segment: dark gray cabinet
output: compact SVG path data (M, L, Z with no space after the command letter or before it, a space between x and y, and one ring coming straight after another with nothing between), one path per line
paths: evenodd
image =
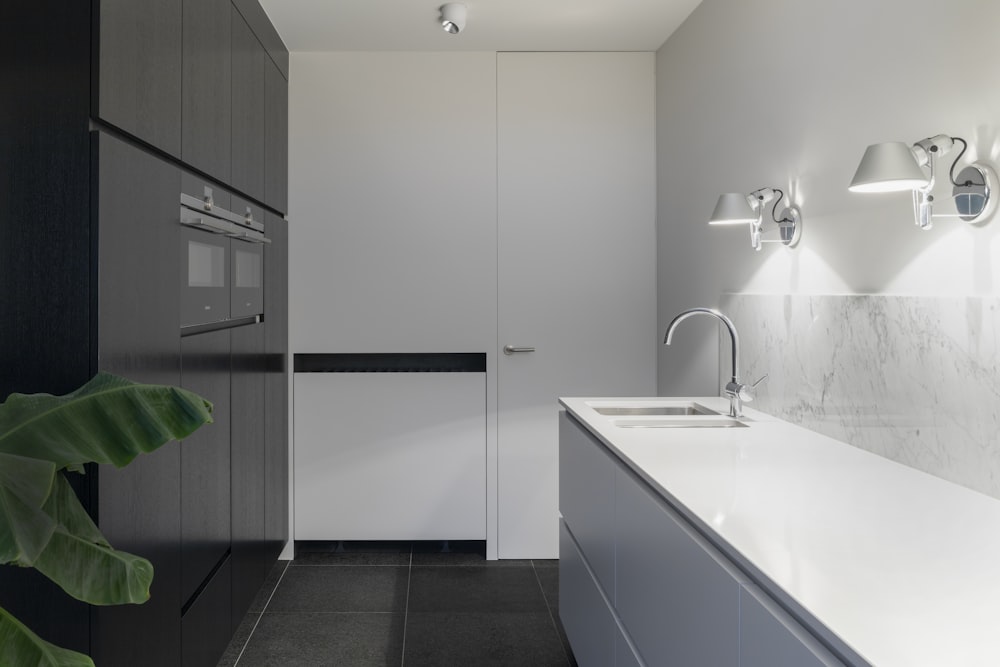
M213 422L205 425L181 443L182 588L181 593L182 606L189 607L196 593L205 583L229 552L231 525L230 490L230 330L221 330L183 337L181 341L182 361L181 385L213 402Z
M209 185L225 208L233 191L245 196L257 219L273 216L279 235L284 228L277 205L265 200L268 143L266 114L288 114L267 101L267 70L281 60L278 76L287 81L287 53L256 0L100 0L84 3L38 0L4 5L0 36L11 57L0 71L2 90L18 91L0 110L0 285L6 315L0 322L0 401L12 392L67 393L103 369L142 382L189 386L216 403L215 422L182 443L171 443L121 469L89 465L86 475L71 475L71 483L113 546L148 558L155 568L151 599L141 606L93 607L75 601L31 569L0 568L3 605L53 643L90 654L101 667L213 665L231 636L234 601L245 610L287 537L287 394L279 381L268 380L273 358L286 358L287 334L259 323L240 333L180 330L180 252L179 197L183 181L196 181L196 197ZM279 286L268 283L267 270L287 277L287 260L269 245L264 287L274 308L283 303L288 277ZM233 158L256 172L232 173ZM244 109L253 114L234 117L233 99ZM232 149L235 122L241 147Z
M96 5L98 16L98 37L95 41L96 63L94 115L106 122L176 157L181 153L182 23L182 0L100 0Z
M232 186L260 202L265 200L265 69L269 62L269 56L237 8L231 7L232 33Z
M177 254L162 249L175 247L177 231L175 194L181 184L179 169L117 139L95 132L94 145L97 167L97 239L97 368L141 382L180 384L180 342L177 332L178 297L175 278L179 270ZM152 454L140 456L128 467L101 466L93 478L96 485L96 520L114 547L149 558L155 571L150 600L141 606L94 607L93 656L99 665L177 665L179 660L180 558L180 447L172 442ZM123 637L143 636L143 641L122 641Z
M288 407L289 366L288 357L288 223L279 216L269 213L265 217L265 233L273 242L265 248L265 315L264 319L266 367L265 392L266 419L265 424L265 545L269 562L275 560L279 555L289 534L289 513L288 500L289 460L288 437L289 428Z
M183 3L182 118L181 156L184 162L209 175L224 182L228 182L231 174L232 95L231 8L230 0L199 0Z
M264 324L232 328L232 437L231 441L232 461L231 473L232 531L231 535L233 590L232 623L234 631L266 577L269 566L264 548L265 498L265 354Z
M231 635L229 627L224 621L230 613L232 579L231 564L228 556L209 579L198 596L186 610L182 620L181 644L182 658L181 667L215 667L227 646Z
M287 213L288 205L288 82L276 63L270 60L266 66L265 79L266 104L265 111L266 126L265 135L265 172L266 180L265 203L283 213Z

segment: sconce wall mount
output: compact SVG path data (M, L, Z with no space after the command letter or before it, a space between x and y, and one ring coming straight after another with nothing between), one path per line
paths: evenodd
M780 214L776 214L778 205L784 196L783 190L764 187L745 195L740 193L726 193L721 195L709 220L709 225L728 225L749 224L751 245L755 251L761 251L763 243L781 243L786 246L795 246L801 235L801 213L797 206L791 205L782 209ZM763 218L765 209L772 200L771 217L777 226L779 239L763 239Z
M979 224L989 220L996 207L996 198L992 195L997 185L997 175L991 166L981 162L973 162L955 175L956 166L968 147L967 142L960 137L938 135L921 140L910 146L902 142L890 142L871 145L867 148L849 188L853 192L887 192L911 190L913 194L914 219L917 226L924 230L932 229L934 218L958 218L968 223ZM962 144L961 150L952 162L948 173L952 188L951 196L955 207L955 213L934 213L934 189L936 182L936 161L951 151L957 141Z

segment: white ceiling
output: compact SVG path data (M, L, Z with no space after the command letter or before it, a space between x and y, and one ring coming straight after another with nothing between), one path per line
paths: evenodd
M449 35L442 30L438 21L441 0L259 0L290 51L656 51L702 0L467 0L468 16L466 29L457 35Z

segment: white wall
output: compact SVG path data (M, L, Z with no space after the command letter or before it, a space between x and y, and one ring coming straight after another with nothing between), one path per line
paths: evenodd
M755 292L777 294L863 293L958 296L995 294L999 285L1000 220L979 228L941 220L930 233L914 229L908 194L868 195L848 193L847 186L867 144L892 140L912 142L941 132L970 140L969 159L1000 160L1000 56L995 37L1000 21L1000 3L960 0L944 4L930 0L847 0L819 3L790 0L705 0L657 53L659 306L660 332L677 312L691 306L716 305L723 292ZM744 229L710 228L704 224L720 192L749 191L761 186L783 187L802 208L805 232L797 249L769 246L754 254ZM659 393L664 394L717 394L717 328L706 318L686 321L672 346L659 349Z
M494 53L296 53L291 53L290 118L290 219L295 228L290 240L290 335L292 352L493 352L496 348L496 310L494 296L496 292L496 70Z

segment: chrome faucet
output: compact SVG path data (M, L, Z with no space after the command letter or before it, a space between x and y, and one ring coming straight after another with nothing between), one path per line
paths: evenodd
M725 395L729 398L730 404L729 416L736 418L742 417L742 402L752 402L753 396L751 390L767 377L767 374L761 378L750 387L740 382L739 375L739 337L734 324L729 318L717 310L705 308L692 308L681 313L672 320L667 329L664 339L664 345L670 345L674 329L682 321L694 315L703 314L714 316L722 322L728 329L731 339L732 361L732 378L725 386Z

